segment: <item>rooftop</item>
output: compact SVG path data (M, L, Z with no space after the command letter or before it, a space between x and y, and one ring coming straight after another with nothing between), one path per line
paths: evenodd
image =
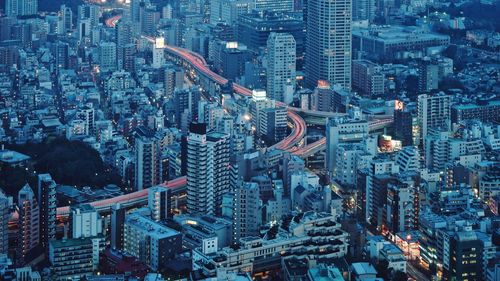
M52 240L49 242L52 247L56 248L71 247L75 247L87 245L92 244L92 239L90 238L78 238L76 239L68 239L56 240Z
M30 159L30 157L21 153L15 151L9 150L3 149L5 150L0 150L0 162L6 163L9 164L13 164L28 160Z
M359 262L357 263L353 263L352 266L353 271L357 276L369 274L372 275L376 275L377 273L377 272L373 266L369 263L365 262Z
M127 216L125 224L136 227L136 228L146 232L151 236L155 236L159 238L164 238L173 236L179 234L179 232L167 227L152 220L141 215L133 213Z
M345 280L342 275L339 269L335 267L331 266L327 266L323 264L321 264L316 267L310 268L308 274L311 279L311 280L318 281L343 281Z
M384 41L384 43L395 43L412 41L429 40L449 40L449 36L430 32L426 31L420 27L414 26L393 26L388 25L384 26L372 26L368 28L354 28L352 32L354 36L361 36L365 38L373 39L379 41Z

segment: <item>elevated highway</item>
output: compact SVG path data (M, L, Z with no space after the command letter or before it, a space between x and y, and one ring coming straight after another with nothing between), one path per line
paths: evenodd
M337 113L313 111L290 107L278 101L277 105L286 107L292 130L291 134L286 138L270 148L282 149L304 158L313 155L318 152L325 149L326 141L326 137L303 147L297 147L297 144L301 142L305 136L306 132L306 122L299 114L321 118L325 118L338 116ZM210 81L220 86L226 86L229 82L227 79L217 74L210 69L202 56L188 50L177 47L166 45L165 48L168 53L175 56L194 69L201 75ZM90 203L98 212L108 212L114 204L119 203L125 207L132 207L144 205L147 201L148 189L138 191L113 198L97 201ZM390 118L385 118L370 122L370 131L382 128L391 124L393 120ZM168 188L179 188L186 185L187 181L186 177L181 177L165 183L164 186ZM251 97L251 90L233 82L232 87L235 93L244 97ZM69 206L65 206L57 208L57 214L59 218L64 218L68 216L70 211ZM107 20L106 23L109 27L115 27L121 16L116 16ZM154 42L153 38L144 37L149 41Z
M114 204L119 203L125 207L134 207L146 204L147 202L148 189L144 189L142 190L107 199L96 201L89 203L99 212L105 212L109 211ZM187 181L186 177L181 177L170 181L163 184L165 187L175 189L186 185ZM68 217L70 210L69 206L65 206L63 207L57 207L57 217Z

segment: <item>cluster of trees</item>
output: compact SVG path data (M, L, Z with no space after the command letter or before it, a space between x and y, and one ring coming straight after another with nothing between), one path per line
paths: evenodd
M31 157L33 162L33 167L31 170L23 168L8 168L0 169L0 186L6 190L9 194L16 194L19 189L27 182L36 186L36 174L49 173L58 184L81 186L101 187L110 184L121 185L121 178L113 168L105 164L96 150L81 141L70 141L60 138L55 139L48 139L41 143L29 143L21 145L11 145L7 148L25 154Z

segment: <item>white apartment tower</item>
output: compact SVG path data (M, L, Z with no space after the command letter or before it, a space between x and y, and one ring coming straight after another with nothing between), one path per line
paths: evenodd
M233 224L233 244L238 244L240 238L259 235L259 231L262 221L260 193L258 184L253 182L239 182L238 186L235 190L233 196L233 216L232 220Z
M148 207L151 211L151 217L154 221L158 221L165 220L169 217L170 211L170 191L168 188L161 186L155 186L148 189Z
M224 134L211 132L207 134L206 124L200 123L191 123L187 140L187 206L189 214L190 213L218 214L222 205L222 196L229 191L229 176L230 140L228 135Z
M71 234L71 238L83 238L96 237L97 235L102 233L102 219L95 209L95 208L88 204L82 204L82 205L71 206L70 220Z
M332 84L339 84L346 89L350 89L351 85L351 31L352 27L351 12L351 0L308 0L307 7L307 33L306 56L306 85L311 88L317 85L318 80L325 80Z
M269 35L267 42L268 55L267 76L267 94L269 98L287 103L287 104L293 101L293 94L295 91L296 67L296 43L294 38L291 34L285 33L274 33L274 32Z

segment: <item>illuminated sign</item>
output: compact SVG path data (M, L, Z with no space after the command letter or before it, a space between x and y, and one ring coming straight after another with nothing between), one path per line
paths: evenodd
M399 100L395 100L395 110L403 110L404 108L404 104L403 102Z

